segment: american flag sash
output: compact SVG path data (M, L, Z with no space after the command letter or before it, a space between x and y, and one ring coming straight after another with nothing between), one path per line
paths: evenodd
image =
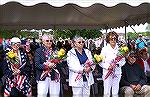
M21 92L28 97L31 97L32 93L31 89L31 85L30 85L28 80L26 76L24 75L19 75L19 74L15 76L13 77L15 78L11 79L8 78L6 82L6 87L4 91L4 94L8 96L9 96L11 91L12 87L15 87Z

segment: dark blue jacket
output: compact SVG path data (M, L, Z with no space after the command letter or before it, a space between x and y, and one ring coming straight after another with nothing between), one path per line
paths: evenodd
M135 85L140 84L141 86L146 85L147 81L147 79L144 72L140 66L140 65L135 63L131 65L127 62L126 63L122 68L122 75L121 82L121 86L130 86L130 84L131 84Z
M42 46L40 48L36 49L35 53L34 57L35 56L34 62L35 61L36 75L36 80L40 80L40 77L45 67L46 66L42 63L46 62L46 55L45 57L44 53L46 49Z
M45 68L44 61L45 63L47 59L45 55L44 54L46 50L46 48L42 46L40 48L36 49L35 53L35 57L34 62L35 60L36 75L36 80L38 80L39 82L42 73ZM59 71L60 75L61 77L62 75L62 70L61 70L63 65L64 66L65 66L64 61L63 63L57 64L56 69ZM51 76L51 80L55 80L55 73L56 73L52 68ZM53 51L55 52L56 50L54 47Z

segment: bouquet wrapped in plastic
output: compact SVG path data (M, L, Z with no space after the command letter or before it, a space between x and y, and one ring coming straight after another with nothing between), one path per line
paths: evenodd
M118 62L123 58L124 58L126 54L127 54L129 50L127 46L123 45L125 46L121 46L119 49L119 51L116 58L110 63L111 67L110 65L111 68L108 69L108 73L106 75L104 79L106 79L111 75L113 75L115 77L116 76L114 72L116 67L117 67L117 62Z
M41 80L45 78L47 76L51 76L50 71L51 73L52 68L57 74L57 78L56 79L60 78L59 77L59 71L55 68L57 64L61 63L62 61L66 59L66 54L65 50L61 48L55 55L54 53L50 56L52 57L48 60L46 61L48 62L43 63L48 67L49 64L52 63L55 65L51 68L46 68L48 69L44 70L40 78Z
M93 64L93 62L89 60L87 60L84 64L83 68L84 67L87 67L85 68L90 67L90 68L94 65L96 64ZM78 73L78 74L75 79L75 81L80 80L82 77L82 75L87 75L88 77L89 74L85 72L81 73Z
M52 63L57 64L61 62L67 58L66 56L66 52L62 47L57 53L56 55L51 55L51 59L49 60L48 61Z
M19 60L18 56L17 55L17 54L12 51L10 51L6 54L6 58L10 64L9 65L9 66L13 72L14 71L17 69L20 69Z

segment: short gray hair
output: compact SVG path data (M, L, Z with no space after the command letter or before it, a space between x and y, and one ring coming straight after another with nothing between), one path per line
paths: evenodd
M49 39L53 40L53 35L49 34L44 34L42 37L42 41Z
M82 37L78 35L77 35L73 37L72 41L74 42L78 40L79 39L85 40L82 38L84 37Z

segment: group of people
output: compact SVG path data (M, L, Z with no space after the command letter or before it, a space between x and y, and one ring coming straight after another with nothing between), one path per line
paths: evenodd
M51 61L54 56L57 55L58 50L53 44L54 40L52 35L44 34L42 37L42 45L38 48L30 55L30 51L28 52L25 51L24 48L20 48L21 42L19 38L15 37L11 39L11 48L6 54L4 59L0 63L0 65L6 78L4 90L4 97L23 95L27 97L32 97L32 86L30 81L31 77L31 72L34 66L37 86L37 97L47 97L48 92L50 97L61 97L60 93L61 87L60 89L62 71L61 69L65 64L60 63L56 63ZM149 77L150 73L150 59L147 53L148 52L146 48L139 49L140 56L136 56L135 51L130 51L127 55L123 56L119 59L117 59L117 55L119 51L119 47L117 43L118 41L118 34L115 32L109 32L106 37L107 45L103 47L101 51L101 55L103 56L103 60L97 65L101 66L103 70L103 77L104 94L103 92L104 97L110 97L112 94L112 97L119 97L119 92L126 97L133 97L134 94L141 94L145 97L150 97L150 87L147 83L150 79ZM90 97L90 93L91 85L94 84L94 79L93 72L96 66L93 61L93 56L90 50L84 47L84 41L83 37L76 35L72 40L72 49L67 52L67 65L69 69L69 84L72 88L73 97Z

